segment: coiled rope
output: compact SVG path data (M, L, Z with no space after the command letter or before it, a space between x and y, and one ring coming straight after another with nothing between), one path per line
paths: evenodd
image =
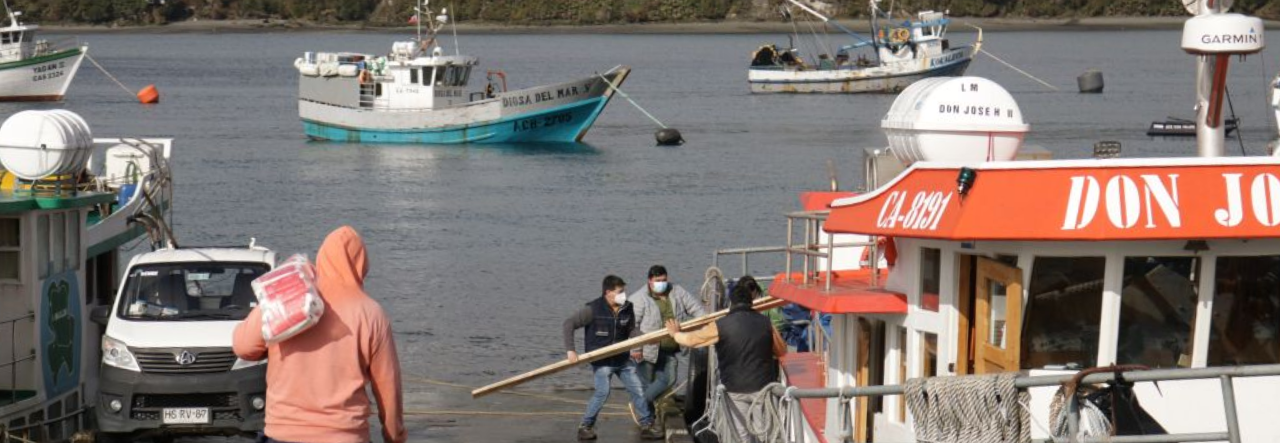
M738 410L723 385L718 385L708 407L706 414L691 426L696 436L706 432L712 432L717 436L719 441L737 441L740 434L739 424L746 427L746 431L759 443L781 443L787 441L786 436L796 425L790 422L793 415L789 413L795 406L794 400L788 397L779 397L772 394L773 389L783 387L780 383L775 382L769 384L753 396L747 411ZM758 428L754 423L762 423Z
M913 418L916 440L922 443L939 443L982 442L1000 443L1013 442L1030 442L1030 415L1018 403L1030 401L1028 392L1018 390L1014 384L1017 373L952 377L934 377L910 379L904 385L904 396Z
M718 307L713 304L720 300L725 291L724 280L722 272L717 266L711 266L705 271L704 282L700 289L700 295L703 305L714 309Z

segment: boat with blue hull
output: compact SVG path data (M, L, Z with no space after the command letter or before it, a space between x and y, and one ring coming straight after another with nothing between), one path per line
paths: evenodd
M425 39L420 26L417 40L396 42L387 56L352 53L308 53L294 62L299 74L299 113L305 133L312 140L364 143L409 143L432 144L580 142L630 72L630 67L622 66L575 80L517 90L507 90L505 73L489 70L485 87L480 91L467 90L472 70L479 65L478 58L457 53L448 56L438 43L437 33L449 19L444 13L429 21ZM425 2L415 18L432 15Z

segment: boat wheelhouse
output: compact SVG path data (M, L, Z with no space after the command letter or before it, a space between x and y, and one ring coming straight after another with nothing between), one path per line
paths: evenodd
M812 351L782 358L785 388L770 391L779 398L778 437L787 442L973 441L953 438L961 429L1018 432L995 441L1277 441L1280 432L1270 415L1280 404L1280 176L1280 157L1224 157L1224 81L1228 57L1261 51L1261 20L1224 12L1224 5L1196 4L1184 30L1183 49L1198 57L1198 157L1117 159L1114 143L1099 143L1094 159L1046 160L1041 153L1018 150L1027 128L1013 99L996 84L972 77L922 80L902 93L883 122L890 147L865 151L865 192L813 192L801 194L802 210L787 215L787 246L720 250L716 256L782 250L787 268L770 277L769 295L809 308L815 315ZM1260 36L1227 42L1204 37L1225 34ZM962 104L980 112L953 113L947 103Z
M67 114L49 115L60 111L25 111L10 118L0 132L6 146L0 149L0 245L0 441L63 441L92 425L90 409L97 404L97 377L101 331L88 319L92 308L111 305L118 283L121 252L141 236L162 243L167 236L164 223L172 197L169 170L171 139L90 138L86 125L53 123L54 119L65 123ZM35 146L8 129L12 125L22 133L42 127L46 130ZM35 120L13 121L26 113L43 113ZM57 143L49 138L71 134Z
M913 20L894 22L892 9L886 12L878 8L878 0L870 0L872 35L868 38L851 31L796 0L787 0L806 12L852 36L857 43L839 48L834 55L824 53L812 55L813 59L806 61L796 48L779 48L775 45L765 45L753 53L748 73L752 93L895 93L923 78L962 75L981 47L982 35L980 28L974 46L952 47L945 35L950 25L950 20L944 12L920 11Z
M429 18L427 37L411 41L395 42L388 56L350 53L308 53L295 61L299 74L299 112L306 135L311 139L332 141L440 144L476 143L580 142L630 71L628 67L618 66L603 73L566 82L508 91L506 73L495 71L487 73L488 82L482 90L473 91L468 88L472 73L479 65L479 59L457 52L448 56L440 45L437 33L449 19L443 13L434 20ZM431 14L425 3L419 10Z
M0 29L0 101L61 101L87 52L89 46L79 43L75 38L51 40L37 38L38 26L19 22L21 12L8 9L7 3L8 24Z

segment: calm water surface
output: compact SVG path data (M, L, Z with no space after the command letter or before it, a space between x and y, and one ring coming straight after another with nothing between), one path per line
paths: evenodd
M364 234L372 259L367 289L391 314L406 373L470 385L485 384L562 358L559 326L568 313L598 294L601 276L614 272L638 288L649 264L666 263L676 282L695 292L716 248L783 244L786 212L797 208L797 193L826 186L826 162L835 161L844 188L860 181L861 148L886 145L878 125L893 96L762 96L748 94L745 66L750 52L765 41L786 42L782 35L580 35L462 36L462 50L481 57L483 68L506 70L512 89L571 79L626 63L636 69L623 87L664 122L683 131L690 143L674 148L653 146L653 124L622 100L611 103L582 145L431 147L313 143L303 138L296 110L296 73L291 62L307 50L386 52L397 34L335 33L144 35L86 35L93 56L134 89L155 82L163 96L159 106L142 107L86 62L63 105L87 117L96 135L173 136L176 189L175 228L182 244L247 244L251 236L282 253L313 252L327 232L348 223ZM1064 89L1055 93L983 56L968 73L993 79L1012 92L1033 128L1026 142L1046 147L1058 158L1085 158L1096 140L1121 140L1126 156L1180 155L1194 151L1192 140L1150 139L1143 134L1150 120L1192 115L1193 59L1180 51L1178 31L987 33L984 48ZM1266 82L1280 65L1275 50L1232 66L1230 85L1249 153L1261 153L1273 130L1266 104ZM1103 70L1107 84L1105 95L1075 94L1075 77L1089 67ZM535 388L588 386L585 371L571 371L534 384ZM971 42L973 34L954 33L953 42ZM781 261L759 260L761 273ZM5 106L5 115L25 106ZM1227 146L1238 155L1234 137Z

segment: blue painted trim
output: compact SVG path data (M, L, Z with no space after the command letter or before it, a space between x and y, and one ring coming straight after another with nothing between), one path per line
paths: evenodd
M348 127L313 120L303 119L304 133L314 140L353 142L358 143L405 143L428 144L554 142L579 142L610 100L606 95L548 109L504 117L496 120L466 125L437 128L393 129L371 129Z

